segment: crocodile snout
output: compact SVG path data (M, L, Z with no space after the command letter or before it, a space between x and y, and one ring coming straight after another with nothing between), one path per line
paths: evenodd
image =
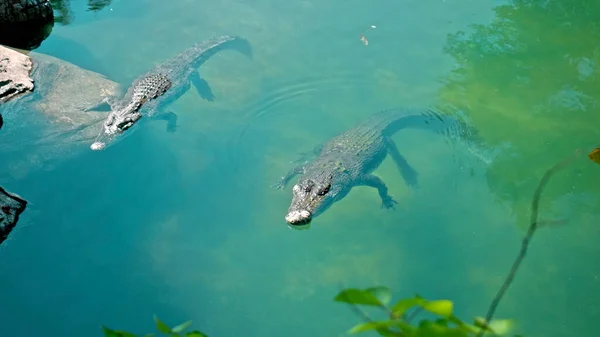
M91 144L90 148L95 151L104 149L106 145L104 142L93 142L95 143Z
M288 213L285 218L286 222L291 225L304 225L308 223L312 220L312 215L309 211L305 210L293 210Z

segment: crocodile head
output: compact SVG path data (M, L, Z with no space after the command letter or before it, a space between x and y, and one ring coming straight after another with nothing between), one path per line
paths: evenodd
M137 111L139 108L139 104L131 104L110 112L107 118L103 123L103 127L95 142L90 146L91 150L97 151L106 148L106 146L113 142L125 131L130 128L141 118L141 114Z
M285 219L288 224L295 227L302 226L308 226L313 218L324 211L332 205L338 192L334 185L332 189L332 176L322 176L318 178L301 178L293 188L293 196L292 201Z

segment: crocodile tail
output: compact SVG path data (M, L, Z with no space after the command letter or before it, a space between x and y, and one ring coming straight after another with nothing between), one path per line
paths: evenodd
M447 143L466 146L470 152L488 165L501 149L491 150L464 113L458 109L450 109L447 107L429 107L420 109L402 109L383 112L386 116L387 122L383 132L387 135L391 135L400 130L406 128L421 129L433 132L442 136Z
M380 111L378 118L383 122L383 133L387 135L391 135L404 128L422 129L442 134L449 137L454 138L470 137L476 135L476 130L459 114L452 114L443 112L436 108L415 108L395 109Z
M237 36L221 36L196 43L190 50L193 53L199 53L193 62L195 67L198 67L211 57L222 50L235 50L251 59L253 58L253 51L252 46L247 39Z

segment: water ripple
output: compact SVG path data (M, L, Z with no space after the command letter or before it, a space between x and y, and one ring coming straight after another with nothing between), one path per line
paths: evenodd
M325 93L329 94L346 91L358 91L362 88L367 88L370 84L364 73L356 72L341 72L326 76L307 76L284 82L271 83L264 88L260 97L243 108L244 114L243 121L228 137L225 150L227 155L225 168L238 178L248 183L244 178L248 168L255 167L255 161L262 151L258 147L262 146L258 138L253 140L251 136L259 123L266 124L274 118L280 118L294 113L297 109L283 109L279 107L312 96L320 96ZM285 126L272 128L273 136L278 137L278 134L285 132ZM264 142L268 141L270 135L263 134ZM316 117L310 116L311 120Z

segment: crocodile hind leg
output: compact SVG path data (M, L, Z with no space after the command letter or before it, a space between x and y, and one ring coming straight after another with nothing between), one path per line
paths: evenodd
M382 208L395 208L396 201L392 197L392 196L388 194L388 189L385 183L378 177L372 174L364 175L358 179L355 185L358 186L366 186L376 188L382 201Z
M386 137L385 140L388 153L393 160L401 175L405 181L407 185L414 189L414 188L418 187L418 174L414 168L409 164L405 157L401 155L394 141L390 138Z
M200 96L204 99L210 101L214 101L215 97L210 86L206 80L200 77L199 71L195 71L190 75L189 80L193 85Z

